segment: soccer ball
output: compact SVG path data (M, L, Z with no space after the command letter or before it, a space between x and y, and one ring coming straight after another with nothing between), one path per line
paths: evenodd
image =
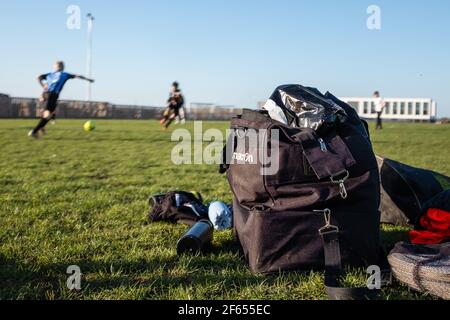
M95 121L89 121L85 123L83 127L85 132L90 132L94 130L95 130L96 126Z

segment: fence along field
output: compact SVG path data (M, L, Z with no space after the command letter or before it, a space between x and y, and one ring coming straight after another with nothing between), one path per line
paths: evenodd
M112 104L107 102L91 102L63 100L58 103L57 114L57 118L67 118L71 119L86 118L113 119L159 119L164 108L160 107L137 106ZM12 98L6 95L0 95L0 118L34 118L40 115L38 99L26 98ZM210 104L199 107L193 106L187 106L188 115L190 120L227 120L241 111L241 109L228 107L222 107Z

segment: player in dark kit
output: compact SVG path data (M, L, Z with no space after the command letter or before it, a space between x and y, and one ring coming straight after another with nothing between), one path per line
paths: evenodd
M163 118L160 122L166 130L169 127L173 121L179 116L179 112L182 107L184 103L184 99L182 95L180 90L176 90L173 96L169 99L168 106L164 114Z
M184 98L179 87L177 82L174 82L172 86L173 90L168 100L168 106L164 112L163 117L160 122L163 126L166 130L171 124L180 114L180 110L184 104Z
M64 72L64 62L60 61L57 61L54 66L55 71L51 73L40 75L38 78L39 84L43 87L44 91L41 97L41 101L44 105L44 110L40 120L36 127L28 133L29 137L38 138L38 132L43 129L52 118L55 112L57 106L57 102L60 94L66 82L71 79L80 79L88 81L92 83L94 80L87 78L83 76L71 74Z

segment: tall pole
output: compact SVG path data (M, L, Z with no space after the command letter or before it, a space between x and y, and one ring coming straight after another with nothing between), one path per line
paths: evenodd
M87 16L88 20L87 31L88 29L88 35L87 56L87 66L86 75L88 78L92 78L92 34L94 17L90 12ZM89 82L88 81L87 94L87 101L91 101L92 99L92 89L91 85L93 85Z

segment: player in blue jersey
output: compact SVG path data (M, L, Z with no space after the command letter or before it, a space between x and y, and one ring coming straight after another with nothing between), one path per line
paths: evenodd
M29 132L29 136L34 138L38 138L38 132L43 129L51 119L55 112L57 106L57 102L60 94L66 82L71 79L80 79L85 80L91 82L95 81L87 78L83 76L71 74L64 72L64 62L59 61L55 63L54 68L55 71L51 73L40 75L38 78L39 84L43 87L44 91L41 97L41 101L44 105L44 110L41 118L38 124L33 130Z

